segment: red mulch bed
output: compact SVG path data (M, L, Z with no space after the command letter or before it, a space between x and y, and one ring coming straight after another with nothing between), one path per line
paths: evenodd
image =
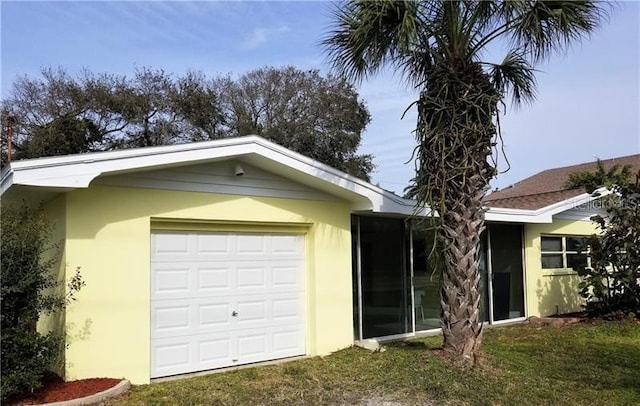
M49 403L70 400L80 398L98 393L113 387L122 381L120 379L102 378L95 378L64 382L58 375L50 374L43 381L43 387L32 394L18 398L9 399L5 404L10 405L27 405Z
M578 311L580 312L565 313L563 314L551 315L547 317L554 318L588 318L587 314L583 311Z

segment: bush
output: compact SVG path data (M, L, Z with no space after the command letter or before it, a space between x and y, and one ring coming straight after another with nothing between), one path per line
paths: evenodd
M41 386L42 379L54 360L62 343L63 337L57 337L50 333L42 334L35 329L40 314L60 310L73 298L73 294L84 285L78 271L68 284L68 293L64 295L56 295L50 292L62 283L54 278L52 270L56 263L59 247L50 243L52 229L40 207L35 209L24 204L19 207L3 207L1 213L2 239L1 244L2 256L0 262L2 283L0 288L1 298L0 318L1 376L0 396L3 400L9 397L32 392Z
M585 310L589 315L611 319L629 316L640 316L640 196L639 173L635 183L625 182L609 187L615 193L610 197L604 198L607 208L606 218L595 216L591 219L596 222L601 234L588 237L589 255L591 262L591 267L575 270L584 278L580 285L580 295L586 299Z

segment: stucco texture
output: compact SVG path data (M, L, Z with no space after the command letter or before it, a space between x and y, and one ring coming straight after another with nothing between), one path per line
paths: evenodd
M174 229L196 227L200 230L221 231L253 231L274 232L293 229L305 234L306 247L307 327L307 355L323 355L352 344L352 308L350 229L350 208L347 203L336 201L318 201L101 186L92 186L87 189L74 190L66 194L65 233L65 256L67 275L79 266L86 284L66 313L68 345L66 352L66 379L101 377L126 378L136 385L150 382L150 233L155 224L171 224ZM165 221L183 219L187 223Z
M555 219L552 224L525 224L525 242L526 280L528 316L543 316L581 311L581 306L584 302L578 293L578 285L581 278L571 269L542 269L541 258L541 235L590 235L597 232L592 221L563 220Z

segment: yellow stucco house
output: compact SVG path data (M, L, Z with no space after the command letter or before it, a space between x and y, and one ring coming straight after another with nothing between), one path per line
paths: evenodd
M438 328L437 281L426 261L427 240L409 219L413 215L423 217L432 215L427 208L417 211L413 202L255 136L248 136L207 142L16 161L3 169L1 181L2 203L42 202L63 248L57 271L60 278L68 277L79 267L86 284L64 314L41 320L41 327L65 332L68 345L64 355L65 378L122 377L138 385L160 377L306 355L324 355L362 340L407 337ZM485 321L492 323L576 309L579 304L568 265L570 238L594 231L585 210L577 206L594 198L580 193L540 209L504 207L491 203L486 215L489 224L481 260ZM561 238L556 256L547 260L544 249L556 244ZM552 270L540 269L548 261L558 266ZM555 263L559 252L564 262Z

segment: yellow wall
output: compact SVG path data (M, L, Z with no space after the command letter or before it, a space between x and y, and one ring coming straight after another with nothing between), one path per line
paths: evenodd
M347 203L272 198L98 186L67 193L66 240L66 259L68 272L80 266L86 285L77 296L78 300L67 312L67 334L70 338L67 353L67 379L74 379L104 376L129 379L135 384L148 383L150 374L150 231L152 219L177 218L197 220L289 223L307 224L307 313L308 335L307 352L311 355L323 355L352 344L352 308L350 232L350 207Z
M582 299L578 294L578 284L581 280L572 269L564 269L556 270L542 269L541 260L541 235L589 235L597 232L592 221L561 220L555 219L552 224L525 224L525 242L526 280L528 316L545 316L560 313L567 313L581 310Z
M66 202L65 195L60 195L55 198L44 205L44 213L48 221L52 227L51 242L56 247L48 253L55 259L54 269L51 270L55 279L61 283L53 289L51 293L61 297L65 295L67 277L72 276L74 272L67 273L66 267L65 246L66 224ZM42 314L38 322L38 330L44 332L52 332L57 335L65 335L65 311L58 311L56 312ZM65 369L65 360L64 347L59 348L53 371L64 377Z

